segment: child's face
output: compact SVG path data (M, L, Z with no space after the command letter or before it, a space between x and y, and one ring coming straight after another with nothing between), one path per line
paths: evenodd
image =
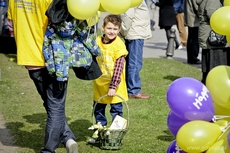
M106 39L111 40L115 38L117 36L120 31L120 27L119 26L112 24L114 23L109 22L104 26L102 27L103 33L104 31L105 37Z

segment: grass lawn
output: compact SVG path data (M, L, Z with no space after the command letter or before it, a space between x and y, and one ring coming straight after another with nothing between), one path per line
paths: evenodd
M114 151L102 150L96 146L88 145L86 142L93 132L87 129L92 125L92 98L93 94L92 87L92 81L86 81L80 80L74 76L74 72L70 71L70 75L66 105L66 114L68 122L76 137L79 145L79 152L82 153L139 153L165 153L170 143L175 139L169 131L167 127L167 117L169 110L166 99L166 95L167 89L171 82L180 77L191 77L200 80L201 78L201 71L194 67L178 61L163 59L148 58L150 59L144 59L143 68L140 74L142 79L143 88L142 92L151 95L151 98L146 100L138 99L131 99L127 102L128 104L130 116L128 131L123 140L123 144L121 150ZM0 111L3 115L8 128L9 128L16 142L15 145L19 147L18 153L39 153L40 147L43 147L44 132L46 120L46 113L43 107L41 98L37 92L31 79L29 78L27 70L23 67L16 64L15 55L0 54L0 67L1 71L0 92ZM58 153L64 153L66 152L64 147L61 144L56 151ZM124 118L126 114L126 110L124 107Z

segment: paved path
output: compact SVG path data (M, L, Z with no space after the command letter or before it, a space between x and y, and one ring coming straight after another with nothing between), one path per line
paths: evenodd
M150 15L153 20L156 21L156 26L154 31L152 31L152 38L149 39L145 41L143 57L146 58L165 58L166 56L165 54L166 50L165 50L167 43L166 35L164 30L159 29L158 24L158 8L150 8ZM9 131L6 127L3 118L3 117L0 113L0 153L16 153L16 148L13 144L13 138L10 136ZM186 63L187 59L186 49L182 49L184 50L175 50L174 53L173 60L181 61L182 62ZM99 23L99 27L101 26L102 20L100 20ZM107 14L105 13L103 13L101 19ZM200 65L193 65L196 67L200 68ZM176 29L175 25L174 28ZM178 36L178 31L177 34ZM200 54L199 57L200 59Z
M2 114L0 114L0 153L16 153L17 146L16 148L13 144L14 140L13 142L13 138L14 137L10 136L10 131L7 129L6 128L3 118Z
M152 31L152 36L150 39L146 40L145 41L143 57L146 58L166 58L166 54L167 40L165 30L161 29L159 29L158 24L158 20L159 16L158 12L158 8L152 8L150 7L149 9L151 13L150 15L152 19L156 22L154 31ZM181 49L183 50L174 50L174 54L173 59L179 61L184 62L182 63L187 63L187 54L186 49ZM178 40L180 40L178 31L176 26L173 26L174 29L176 29L176 33ZM193 65L195 66L199 68L200 68L200 65ZM199 54L198 58L201 59L201 54Z
M160 29L157 27L156 26L155 31L152 31L152 38L145 40L143 56L145 58L166 58L166 53L167 41L165 31ZM186 64L187 64L187 53L186 48L184 49L178 50L174 50L173 60L181 61L182 62ZM201 65L191 65L196 67L200 69L201 69ZM201 59L201 54L200 52L198 58ZM177 29L176 28L175 25L173 28ZM178 36L178 31L177 34ZM178 38L179 40L179 35Z

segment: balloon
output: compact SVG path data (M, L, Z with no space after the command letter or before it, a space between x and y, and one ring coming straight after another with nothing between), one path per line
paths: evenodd
M205 153L229 153L230 151L228 147L227 141L223 139L222 139L218 141L213 144Z
M230 0L224 0L224 4L222 5L226 6L230 6Z
M176 135L181 126L190 121L179 117L176 115L171 111L168 113L167 124L169 130L172 134L173 135L176 137Z
M216 124L205 121L199 120L195 120L186 123L180 128L177 134L176 139L178 146L183 150L187 152L195 153L199 153L209 149L216 141L221 134L222 132L220 126Z
M228 146L228 140L229 128L227 131L223 132L216 142L205 152L207 153L230 153L230 150Z
M142 0L131 0L131 7L130 5L131 9L133 7L139 6L142 2Z
M86 20L89 27L90 27L98 23L99 20L101 15L100 11L96 11L98 12L92 17Z
M226 35L230 34L230 6L224 6L226 7L222 7L216 10L212 15L210 19L210 24L212 29L217 33L222 35Z
M131 4L131 0L101 0L101 4L103 8L103 9L112 14L121 14L125 12L130 8Z
M230 119L228 118L229 119L225 118L227 119L222 119L218 120L215 122L213 123L218 125L222 128L225 128L223 127L227 126L228 122L229 124Z
M106 11L102 6L100 3L99 10L99 11L103 12L107 12Z
M82 20L88 19L92 17L96 14L98 10L100 5L100 1L98 0L67 0L67 7L69 12L73 17L77 19Z
M228 44L230 44L230 35L226 35L226 39Z
M179 147L176 142L176 140L175 140L173 141L172 141L167 150L167 153L187 153L185 152L181 149Z
M208 73L206 80L206 86L210 92L212 96L214 103L215 103L218 105L219 105L224 108L230 109L230 92L226 92L229 91L230 91L230 67L228 66L221 65L214 68Z
M225 108L215 103L214 104L215 115L221 115L230 116L230 109Z
M176 80L172 82L168 89L166 97L169 106L173 112L174 113L178 116L184 119L189 120L202 120L211 121L214 115L214 112L213 101L209 91L208 90L201 82L193 78L188 77L184 77Z

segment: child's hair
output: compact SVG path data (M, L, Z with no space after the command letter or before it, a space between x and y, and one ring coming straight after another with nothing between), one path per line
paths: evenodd
M105 26L109 23L107 22L110 22L119 27L120 29L122 21L121 18L121 16L120 15L116 15L110 14L108 15L104 18L104 21L103 26Z

